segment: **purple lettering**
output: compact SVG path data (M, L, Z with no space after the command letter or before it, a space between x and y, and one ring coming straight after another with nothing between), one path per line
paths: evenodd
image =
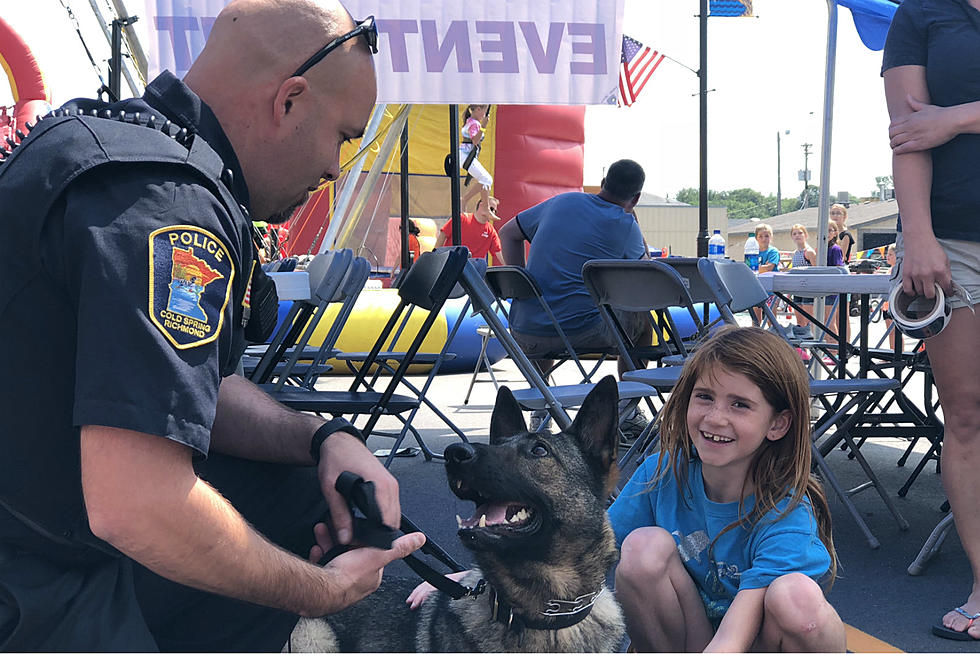
M378 32L388 34L388 49L391 55L393 72L409 72L409 65L405 35L411 33L419 33L417 21L406 19L386 19L377 21Z
M542 46L540 35L534 22L521 22L520 26L530 54L538 72L545 74L553 74L556 69L564 27L564 23L551 23L549 29L547 49Z
M473 68L468 30L466 21L453 20L446 32L445 38L441 44L439 43L435 20L421 20L421 31L423 48L427 72L443 72L450 55L455 48L456 54L457 72L473 72Z
M481 34L495 34L499 38L493 39L480 39L482 53L498 53L502 56L500 60L479 60L479 69L481 73L519 73L516 38L513 21L476 21L476 33Z
M208 38L217 17L201 17L201 24L203 32L204 32L205 40Z
M607 73L606 50L606 43L604 25L600 23L568 23L568 35L589 37L587 41L572 41L572 55L591 55L591 61L572 61L570 68L571 74L602 75Z
M156 16L154 22L157 30L168 33L173 50L175 62L175 68L179 71L188 71L192 62L192 57L187 32L195 32L200 30L198 19L190 16Z

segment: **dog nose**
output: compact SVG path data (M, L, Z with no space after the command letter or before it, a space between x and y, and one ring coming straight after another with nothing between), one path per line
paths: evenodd
M475 457L476 451L470 443L453 443L445 449L444 455L447 462L456 463L463 463Z

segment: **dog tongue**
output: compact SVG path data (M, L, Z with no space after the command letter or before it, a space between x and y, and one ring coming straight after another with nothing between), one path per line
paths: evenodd
M507 521L506 515L509 504L505 503L488 503L478 507L471 518L462 522L463 526L469 527L478 526L480 522L481 516L485 516L485 525L505 524Z

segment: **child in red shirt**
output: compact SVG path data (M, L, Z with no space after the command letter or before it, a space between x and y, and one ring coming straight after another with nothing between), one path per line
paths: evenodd
M490 196L488 206L479 200L475 213L461 213L461 244L469 249L471 258L485 258L489 252L492 257L493 265L504 265L504 261L501 255L501 246L499 237L493 223L499 219L496 213L498 202L497 198ZM452 221L447 221L437 236L436 244L437 248L451 242L452 230Z

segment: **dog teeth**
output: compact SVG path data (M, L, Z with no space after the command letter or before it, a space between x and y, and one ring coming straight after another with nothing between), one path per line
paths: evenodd
M530 513L525 509L523 508L515 514L509 521L511 523L519 523L524 521L530 517Z
M487 526L486 517L485 513L484 515L481 515L478 524L479 527L484 528Z
M460 515L456 514L455 519L456 517L457 527L461 529L463 523L462 519Z
M455 488L456 490L460 490L462 486L462 482L461 480L457 480L455 483Z

